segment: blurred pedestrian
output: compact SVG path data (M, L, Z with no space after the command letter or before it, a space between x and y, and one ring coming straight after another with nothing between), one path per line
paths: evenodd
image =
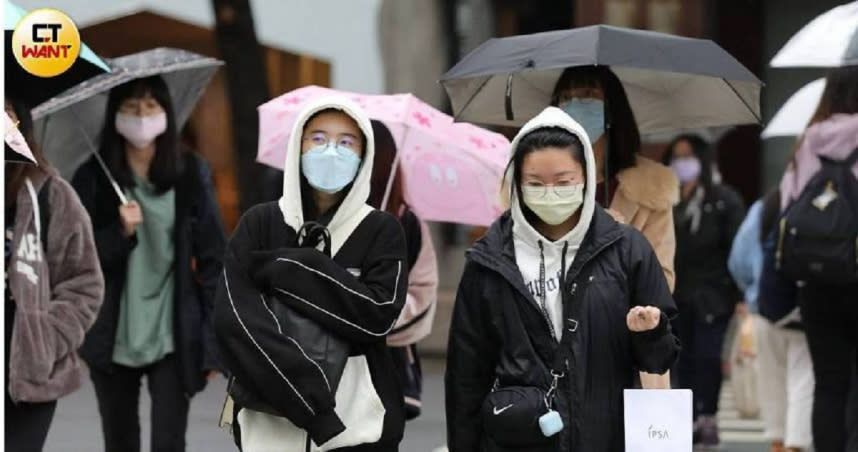
M86 332L94 322L103 296L104 282L99 266L90 219L70 185L57 175L43 156L32 138L33 124L29 107L12 96L5 99L6 113L16 122L39 165L6 162L5 167L5 381L5 451L41 451L51 424L58 399L77 390L81 385L85 370L77 353Z
M396 451L404 433L404 404L398 376L386 339L395 326L406 300L408 278L405 236L397 219L366 204L371 192L375 142L371 124L363 110L344 98L330 97L309 102L298 116L291 133L285 166L283 194L279 201L258 205L244 214L227 248L224 275L215 310L217 336L224 361L235 379L230 391L235 403L232 423L236 444L245 452L310 450L311 444L337 450Z
M93 157L78 170L72 181L93 220L96 244L106 283L105 303L80 352L91 368L107 452L140 452L139 400L141 379L146 376L152 401L151 428L151 451L184 451L189 406L192 396L204 388L209 373L218 368L212 325L212 307L225 239L208 166L196 155L180 147L176 121L168 88L162 78L155 76L123 84L110 91L99 152L129 200L127 204L121 204L104 171Z
M405 233L409 276L406 303L396 325L387 338L403 388L407 420L418 416L421 410L422 370L416 344L430 334L437 306L438 270L435 251L429 227L409 207L404 200L402 171L397 167L391 183L391 174L397 151L395 142L389 130L381 121L371 120L375 141L375 152L371 182L371 190L368 205L380 210L389 186L388 200L384 210L398 218Z
M848 395L853 384L853 375L858 354L858 304L856 300L858 285L845 282L838 284L825 284L809 281L800 290L799 303L811 354L816 382L813 407L813 436L816 450L822 452L840 452L844 450L849 433L858 428L855 424L847 426L846 419ZM782 196L781 207L785 210L800 197L811 180L822 167L822 159L842 162L858 157L858 66L848 66L832 70L826 78L826 86L820 103L780 184ZM844 191L837 195L841 204L835 207L856 213L858 209L854 196ZM858 180L858 161L851 166L851 174ZM833 238L829 241L843 240L845 251L853 245L846 240ZM837 187L839 191L848 187Z
M467 254L467 262L458 290L448 348L446 386L448 446L451 452L517 450L623 451L622 390L632 387L636 369L658 374L666 372L676 359L679 347L668 320L676 310L661 266L650 244L638 231L618 224L596 201L597 161L583 127L561 110L550 106L523 127L513 142L509 174L512 206Z
M780 194L778 190L774 190L752 205L734 240L728 262L729 269L736 283L744 292L749 311L753 313L754 318L758 375L758 394L765 430L764 435L771 443L771 452L796 452L810 449L812 443L811 418L814 384L812 365L807 340L799 321L792 321L780 326L758 313L758 303L764 303L766 297L774 294L764 293L769 288L760 286L761 273L763 269L763 244L776 227L780 208Z
M727 262L733 239L744 217L744 208L740 197L732 188L712 181L713 158L711 148L703 139L695 135L681 135L670 142L662 161L670 165L680 182L680 202L674 210L677 249L675 263L677 278L675 297L679 309L678 332L683 344L683 350L679 362L679 383L681 387L692 389L694 393L695 442L707 447L716 446L720 443L716 416L722 380L721 356L729 321L735 311L746 312L746 307L739 292L728 271Z
M563 72L554 89L552 105L562 109L583 127L592 144L596 162L596 201L621 223L626 223L642 232L655 251L672 291L675 282L674 261L675 247L673 205L678 202L677 191L678 183L674 175L668 168L639 154L641 142L638 126L621 82L609 67L599 65L570 67ZM608 181L605 180L605 168L608 164ZM604 199L607 185L608 199Z

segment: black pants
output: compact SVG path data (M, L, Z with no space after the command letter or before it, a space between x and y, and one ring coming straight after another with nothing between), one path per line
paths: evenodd
M147 367L133 368L115 365L115 372L105 372L92 369L91 376L95 387L102 424L105 444L105 452L141 452L139 409L141 378L146 375L152 401L151 420L151 452L183 452L185 448L185 435L187 428L189 405L189 399L184 392L175 358L171 355Z
M858 287L844 288L816 288L806 287L800 292L799 299L816 380L812 419L815 448L817 452L841 452L845 450L848 434L858 427L854 425L847 426L847 408L858 348Z
M721 357L727 329L729 318L713 318L709 319L694 312L687 312L683 310L680 314L677 324L679 336L682 343L682 349L678 363L680 388L692 390L694 399L694 418L697 419L700 415L711 416L717 415L720 392L723 376Z
M5 403L5 450L11 452L41 452L43 447L55 412L57 401L40 403L12 402L7 391Z

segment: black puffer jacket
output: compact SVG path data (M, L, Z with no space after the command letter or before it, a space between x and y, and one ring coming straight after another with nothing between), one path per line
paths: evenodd
M558 407L566 427L550 446L535 450L590 452L622 451L624 447L623 430L623 389L632 388L637 370L659 373L667 371L678 356L679 344L665 318L675 316L676 310L660 265L647 240L633 228L619 224L597 206L588 232L568 272L563 292L564 317L578 320L569 376L560 380ZM468 252L466 268L459 287L450 336L446 382L448 441L451 452L496 451L504 450L489 442L481 426L480 408L497 378L500 386L524 385L548 388L550 381L549 369L558 346L552 337L538 305L524 284L515 259L511 217L509 212L493 224L487 235ZM626 314L634 305L652 305L660 308L664 314L658 328L644 333L631 333L626 326ZM572 284L577 284L576 295L570 296Z
M175 188L175 215L174 238L175 249L174 353L179 362L184 390L189 397L204 388L208 371L219 369L213 330L212 311L226 240L208 166L201 158L187 151L183 156L183 172ZM135 237L127 238L122 234L116 194L96 160L92 158L77 171L73 179L73 186L92 219L96 244L105 280L105 299L96 322L89 332L81 349L81 354L88 365L110 373L114 367L112 358L119 313L119 303L125 283L128 259L137 242Z
M694 218L686 213L689 201L685 200L675 208L674 215L677 241L675 263L677 279L676 289L674 295L680 310L696 317L699 322L711 323L717 320L724 320L732 315L736 304L742 297L729 272L727 263L733 240L744 217L745 212L743 203L737 192L726 186L716 184L705 190L699 210L700 217L695 224Z

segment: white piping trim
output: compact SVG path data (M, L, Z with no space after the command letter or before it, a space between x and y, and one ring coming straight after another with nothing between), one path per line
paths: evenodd
M379 333L375 333L346 320L304 299L299 296L279 288L275 288L275 290L294 298L330 316L371 336L380 337L386 336L389 332L393 330L396 324L396 319L386 331Z
M398 285L401 274L402 266L402 260L397 260L398 268L393 296L389 301L381 302L377 302L370 297L353 290L344 285L339 281L324 273L303 264L303 263L287 258L278 258L275 260L291 263L328 279L341 287L347 291L359 297L369 301L376 305L381 306L392 304L395 302L398 290Z
M262 348L253 337L241 319L237 311L229 286L226 268L224 268L223 271L224 277L224 281L228 297L233 311L239 324L255 346L269 363L287 384L292 389L308 410L313 416L317 415L311 407L292 384L289 380L276 365L269 356Z
M278 332L283 335L283 332L280 324L279 321L273 312L268 305L263 295L261 293L260 296L263 305L272 317L277 326Z
M322 376L330 393L332 390L328 378L319 364L310 357L309 357L301 346L294 338L283 333L280 322L268 305L263 295L259 294L263 304L274 320L277 326L279 333L285 337L293 343L307 360L311 363L318 369Z

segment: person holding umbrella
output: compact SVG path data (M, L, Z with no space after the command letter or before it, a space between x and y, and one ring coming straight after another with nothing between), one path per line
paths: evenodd
M729 272L727 264L733 240L744 218L744 206L739 194L728 186L712 181L713 159L711 147L698 135L680 135L669 144L662 160L672 168L681 183L681 201L675 208L677 247L676 258L677 284L674 296L679 307L678 330L685 351L679 361L679 382L681 387L692 389L694 396L695 440L704 446L713 447L719 444L717 415L722 379L721 354L729 322L734 312L749 313Z
M435 250L428 225L415 214L404 200L403 189L403 173L399 167L394 167L397 150L396 143L389 129L380 120L371 120L376 144L369 203L373 208L381 209L389 186L389 199L385 210L399 219L405 233L409 270L408 293L405 305L394 329L388 337L387 341L393 355L403 388L407 419L413 419L421 413L422 376L416 343L430 334L437 306L438 272ZM389 175L395 170L392 182Z
M140 451L139 390L141 378L146 375L152 400L152 451L184 451L190 398L205 387L208 373L218 368L212 325L212 306L225 240L208 167L200 158L179 146L173 103L165 81L157 75L119 85L109 92L99 154L106 168L94 156L77 171L72 182L93 221L98 255L107 283L103 307L80 352L89 365L98 400L106 452ZM113 191L113 175L123 193Z
M639 231L615 221L596 201L597 163L586 129L557 107L550 107L526 124L513 141L507 177L512 206L467 253L467 262L458 291L450 334L445 385L449 450L453 452L521 450L620 451L624 448L623 433L622 392L633 386L635 370L663 374L674 364L680 348L669 321L676 311L664 273L650 244Z
M554 89L552 104L563 110L582 125L592 141L596 162L597 191L596 199L617 221L631 225L643 233L650 242L660 262L669 286L672 290L675 282L674 264L675 242L672 207L678 200L678 182L669 169L638 154L641 143L636 120L621 82L608 66L572 66L563 72Z
M28 145L36 163L6 162L5 167L5 355L5 449L12 451L41 451L51 424L58 399L79 389L86 372L77 351L96 318L104 291L104 281L99 267L90 219L71 186L54 172L32 139L33 125L29 107L17 98L7 97L5 101L6 113L13 119Z
M856 388L854 374L858 352L858 338L855 327L858 322L858 306L855 302L856 285L847 281L824 283L809 280L799 291L798 300L813 363L813 370L816 382L812 415L813 437L816 450L823 452L844 450L850 433L854 433L854 422L847 430L847 395ZM780 183L782 224L791 221L796 202L809 194L822 202L826 197L809 191L815 175L823 169L825 162L837 162L858 180L858 65L833 68L827 76L822 98ZM834 198L847 205L836 207L855 213L858 209L855 197L849 195L847 182L843 180L844 187L837 187L841 192ZM829 240L842 240L847 243L852 241L845 237ZM787 256L783 262L788 265L789 261ZM858 408L851 406L852 412Z

